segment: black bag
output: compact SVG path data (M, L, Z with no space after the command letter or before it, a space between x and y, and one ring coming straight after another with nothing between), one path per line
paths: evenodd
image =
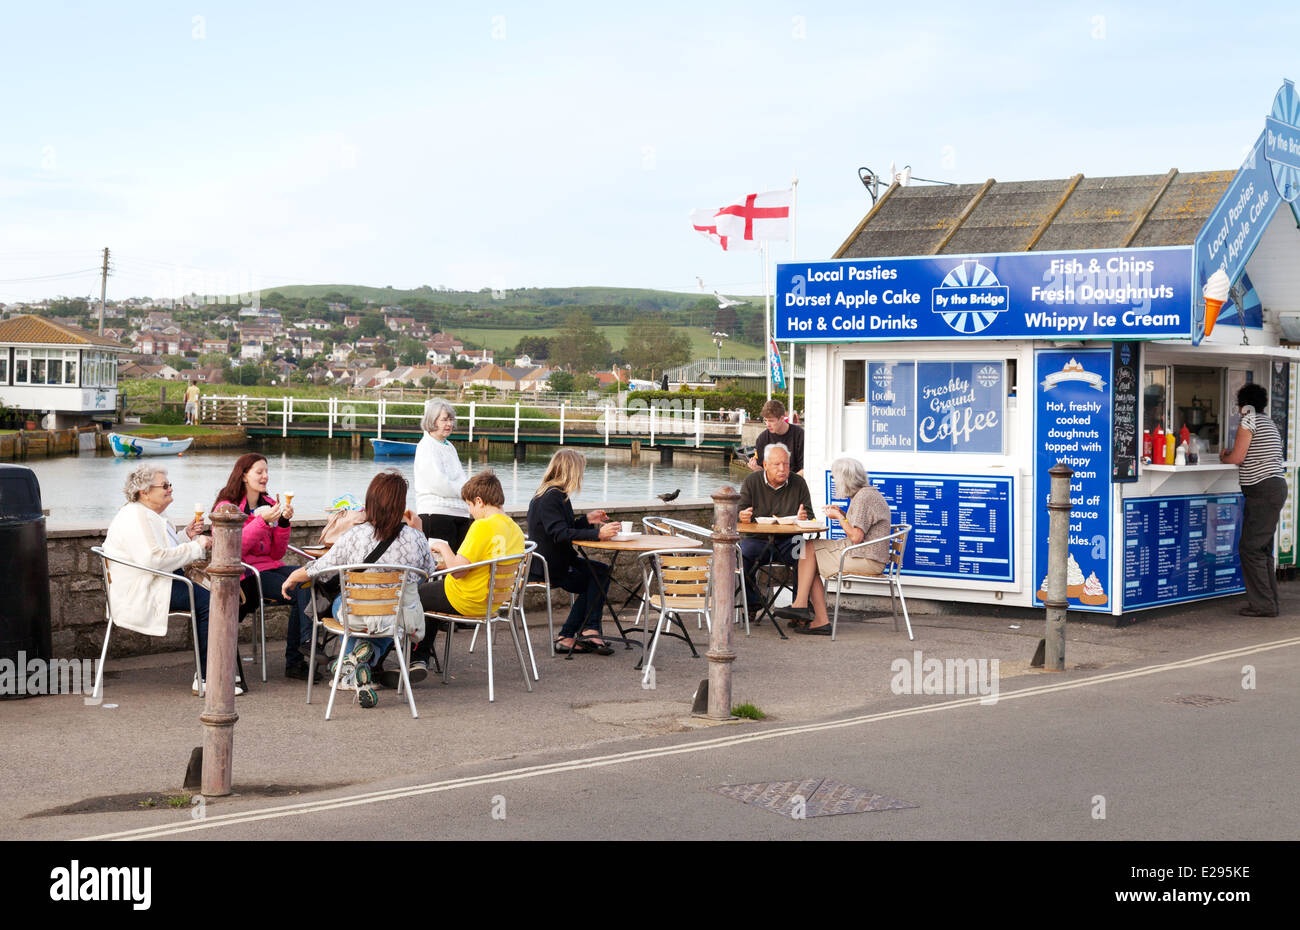
M341 595L341 576L336 572L325 580L314 582L312 588L317 616L332 615L333 602ZM398 537L402 529L399 524L398 533L387 540L379 542L363 560L364 563L373 564L381 557Z

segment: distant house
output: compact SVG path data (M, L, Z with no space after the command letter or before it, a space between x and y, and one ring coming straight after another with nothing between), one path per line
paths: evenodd
M344 313L350 310L350 304L339 302L331 302L326 306L330 312L339 313Z
M350 343L336 343L330 355L331 360L342 363L347 362L351 355L355 353L356 347Z
M296 328L303 329L310 329L320 331L331 329L331 324L324 320L317 318L309 318L298 322L294 324Z
M93 414L112 412L116 407L119 359L131 349L117 341L93 334L78 327L62 325L30 315L18 315L0 323L0 398L10 407L54 414L54 426L68 426L87 421Z
M600 387L607 387L614 384L627 384L629 379L629 370L616 368L611 372L599 372L595 373L598 382Z
M403 332L414 326L415 322L414 317L404 316L391 316L386 320L389 330L396 332Z
M344 316L344 326L350 329L359 326L361 321L361 316L354 314Z
M208 367L180 371L180 379L189 383L208 384L215 384L224 383L224 369L217 367Z
M365 389L377 387L386 379L391 377L390 373L387 369L379 368L367 368L355 375L352 383L354 387Z
M229 353L229 341L222 339L218 340L210 339L205 339L201 344L201 351L203 354L220 353Z
M489 362L475 367L466 376L464 382L467 386L484 386L503 391L517 390L518 381L509 371Z
M264 346L259 342L241 344L240 357L241 360L261 360L264 356Z
M492 362L494 358L493 350L487 349L461 351L455 355L458 360L465 360L474 363Z

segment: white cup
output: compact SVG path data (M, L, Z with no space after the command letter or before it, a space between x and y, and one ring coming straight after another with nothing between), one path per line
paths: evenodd
M622 521L620 525L622 535L631 535L633 532L633 525L632 521Z

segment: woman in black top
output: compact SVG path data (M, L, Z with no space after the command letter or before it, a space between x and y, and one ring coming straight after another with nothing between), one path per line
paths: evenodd
M579 491L585 467L585 458L575 450L561 449L552 457L538 490L530 504L527 519L528 538L537 544L537 553L546 559L551 586L577 595L555 644L557 650L610 655L614 651L601 637L601 620L608 583L608 566L598 562L580 562L572 544L573 540L609 539L618 533L618 525L610 522L604 510L596 510L576 518L569 497ZM542 580L541 564L533 562L532 580Z

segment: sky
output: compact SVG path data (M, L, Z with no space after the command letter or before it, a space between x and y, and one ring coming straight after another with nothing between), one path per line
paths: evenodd
M857 170L910 166L915 177L962 183L1235 168L1257 136L1283 78L1300 78L1300 4L1269 1L1239 4L1100 2L860 4L799 2L675 3L255 3L171 2L4 4L0 15L0 303L62 295L98 297L102 248L111 248L110 298L232 293L287 284L337 283L467 289L591 285L761 294L764 266L756 253L725 253L690 229L688 213L798 183L796 242L772 244L772 261L828 259L871 207Z

